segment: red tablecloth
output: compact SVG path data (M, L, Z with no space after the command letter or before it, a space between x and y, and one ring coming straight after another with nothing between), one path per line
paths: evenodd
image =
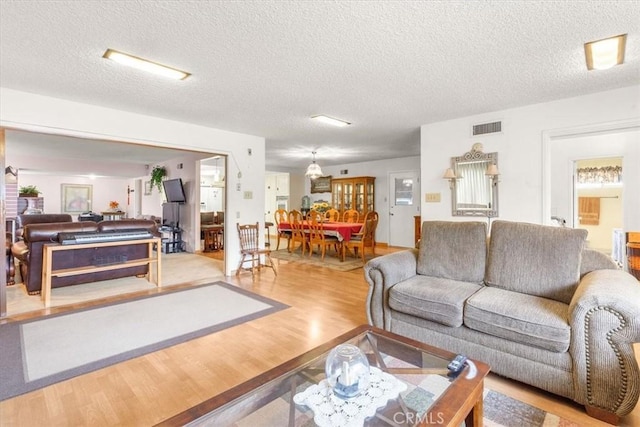
M351 238L351 234L360 232L363 225L362 223L329 222L323 222L323 229L326 235L337 237L340 242L348 242ZM291 225L287 222L281 222L278 226L278 231L291 231ZM309 224L305 219L302 223L303 229L309 229Z

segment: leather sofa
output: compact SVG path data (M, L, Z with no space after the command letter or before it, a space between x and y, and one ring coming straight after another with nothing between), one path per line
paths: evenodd
M12 241L21 241L23 233L24 226L29 224L42 223L72 222L72 217L67 214L21 214L16 217L15 236L14 236L9 232L6 233L6 267L7 285L11 286L15 284L15 264ZM20 252L24 251L21 247Z
M20 273L29 295L39 294L41 290L42 260L43 248L46 243L57 242L59 232L112 232L141 229L148 230L154 235L159 236L155 221L129 219L126 220L102 221L98 223L91 221L53 223L31 224L27 225L24 230L24 240L13 244L12 251L14 255L20 262ZM60 252L55 254L53 260L53 269L60 269L91 265L96 265L97 260L124 259L132 260L150 257L147 245L131 245L95 248L91 246L84 248L80 245L78 250ZM124 277L146 275L149 266L135 266L120 269L76 275L65 277L52 277L52 288Z
M72 222L73 220L72 216L68 214L19 214L16 218L16 224L15 241L23 240L23 230L26 225L32 224L47 223L51 223Z
M389 254L369 261L364 268L365 277L370 286L366 306L369 324L489 363L493 372L571 399L585 407L589 415L614 424L636 406L640 392L640 372L633 350L633 343L640 342L640 285L634 277L621 270L604 254L584 248L587 231L583 230L495 220L488 240L485 222L460 222L424 221L419 248Z

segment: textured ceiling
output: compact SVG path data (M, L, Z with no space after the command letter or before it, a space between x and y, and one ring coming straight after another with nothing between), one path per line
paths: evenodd
M640 81L640 2L636 1L290 1L0 1L0 86L266 137L267 167L305 167L315 149L320 165L419 155L419 125L458 117L634 85ZM628 32L626 64L606 71L587 71L584 61L583 42ZM166 80L122 67L101 57L109 47L179 68L193 74L185 81ZM349 128L336 128L311 122L309 115L325 114L353 122Z

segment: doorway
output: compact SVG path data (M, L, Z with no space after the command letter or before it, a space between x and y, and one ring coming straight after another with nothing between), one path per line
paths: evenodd
M225 238L229 231L224 228L226 213L226 182L227 156L223 155L217 155L200 161L198 179L200 184L199 189L199 219L200 235L199 248L202 254L206 253L211 258L220 260L224 260L224 247ZM201 226L214 224L223 227L216 232L215 239L211 240L204 235ZM207 224L202 224L204 220Z
M623 157L607 157L577 160L574 163L574 189L573 222L575 228L588 230L587 246L591 249L597 250L611 256L616 263L623 266L625 253L625 242L623 228Z
M420 215L420 202L419 197L420 191L419 184L418 171L405 171L403 172L391 172L389 175L389 246L400 247L414 247L414 216Z

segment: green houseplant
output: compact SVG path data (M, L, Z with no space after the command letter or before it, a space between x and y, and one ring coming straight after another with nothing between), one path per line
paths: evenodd
M37 196L41 193L40 192L35 185L31 185L27 186L21 186L19 189L19 197L39 197Z
M151 188L157 187L159 192L162 192L162 183L163 179L167 176L167 172L165 167L156 165L151 172Z

